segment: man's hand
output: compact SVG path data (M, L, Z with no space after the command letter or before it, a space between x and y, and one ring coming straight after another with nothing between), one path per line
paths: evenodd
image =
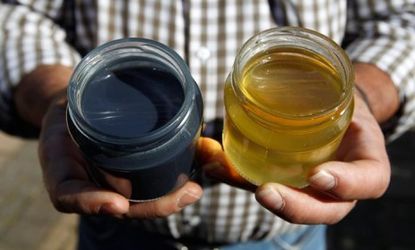
M339 148L336 161L327 162L316 167L311 174L309 180L310 186L304 189L297 189L274 183L267 183L259 187L250 184L236 173L224 154L220 145L214 140L205 138L200 141L200 149L204 155L203 160L206 164L205 169L207 175L223 182L255 192L258 202L275 214L293 223L310 224L332 224L339 221L350 212L357 200L375 198L381 196L389 185L390 166L385 147L384 138L378 124L369 111L366 105L360 98L356 98L356 105L354 117Z
M121 195L106 189L98 188L94 183L89 180L86 171L87 164L76 146L73 142L68 133L65 120L66 101L66 97L62 95L62 98L56 100L49 109L43 121L39 145L39 156L43 172L44 180L51 199L56 209L62 212L85 214L105 214L118 217L137 218L147 218L164 217L177 212L186 206L196 202L202 196L202 188L197 184L190 181L175 191L155 201L136 203L130 203L126 198Z
M303 190L295 189L273 183L269 183L259 187L256 193L256 198L262 205L278 215L291 222L316 224L320 223L331 224L338 222L354 207L355 201L380 197L388 187L390 176L390 166L385 147L383 135L376 121L360 98L356 98L356 107L353 119L340 146L337 156L337 161L327 162L316 167L309 177L310 187Z
M41 128L38 151L45 184L54 205L59 211L64 212L84 214L105 214L118 217L145 218L163 217L179 211L184 207L197 201L202 196L202 189L198 184L189 181L185 185L173 192L155 201L139 203L131 203L121 195L111 191L99 188L89 180L85 169L87 164L70 137L67 130L65 117L66 105L66 89L72 72L72 68L56 65L51 66L41 66L25 77L16 90L14 96L19 114L25 120Z
M385 146L384 137L378 124L386 120L395 113L399 105L397 92L390 79L386 74L372 65L362 64L356 64L356 81L362 90L371 92L366 96L371 107L372 113L360 95L355 96L355 109L352 121L339 148L336 161L326 162L316 167L311 173L309 178L310 186L304 189L297 189L274 183L267 183L259 187L250 184L237 174L233 169L230 163L226 158L219 143L207 138L202 140L200 149L203 153L203 161L208 164L204 167L207 175L220 181L255 192L256 198L263 206L275 214L293 223L312 224L332 224L339 221L348 214L358 200L378 198L385 192L389 184L390 176L390 165Z

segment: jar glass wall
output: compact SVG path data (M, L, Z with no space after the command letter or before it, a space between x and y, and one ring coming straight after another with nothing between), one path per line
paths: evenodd
M347 56L339 46L321 34L302 28L284 27L271 29L258 34L252 38L241 48L225 86L225 103L226 113L223 140L224 150L238 172L249 181L258 185L268 182L277 182L296 187L303 187L307 185L308 174L311 168L323 162L334 159L336 151L351 120L353 109L353 69Z
M184 183L191 175L194 170L195 145L200 133L202 121L202 100L200 92L185 63L174 51L162 44L151 40L136 38L128 38L113 41L94 49L79 63L72 76L68 90L68 127L72 137L83 153L89 164L88 171L91 177L99 185L117 191L131 200L151 200L164 195Z

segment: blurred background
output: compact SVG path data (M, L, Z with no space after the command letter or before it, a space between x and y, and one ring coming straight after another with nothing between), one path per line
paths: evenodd
M76 243L76 231L77 219L76 215L61 214L55 211L49 200L47 193L43 185L40 168L37 157L37 142L33 140L23 140L0 133L0 250L71 250L75 249Z
M0 133L0 250L74 250L76 245L76 238L77 216L57 213L53 208L42 183L40 168L38 164L36 148L36 141L25 140ZM377 200L359 202L356 208L341 222L337 225L329 228L329 250L336 250L368 250L372 249L381 250L406 250L415 249L415 132L408 132L398 140L387 146L392 162L392 182L385 196Z

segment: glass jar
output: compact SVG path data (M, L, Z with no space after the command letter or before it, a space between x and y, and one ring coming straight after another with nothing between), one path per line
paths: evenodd
M225 85L225 105L226 113L223 136L223 144L225 152L239 174L254 184L258 185L268 182L276 182L295 187L303 187L308 185L307 181L310 170L316 165L335 158L336 151L351 120L353 109L353 88L354 76L351 63L343 50L328 38L316 32L302 28L293 27L272 28L256 35L246 42L237 55L234 65Z
M113 41L100 46L89 53L77 66L71 78L68 90L68 99L67 120L69 132L89 163L87 169L90 176L98 185L118 192L132 201L139 201L156 199L170 192L181 185L190 178L195 170L195 153L196 143L201 131L203 106L200 90L191 76L188 68L180 56L167 46L151 40L136 38L127 38Z

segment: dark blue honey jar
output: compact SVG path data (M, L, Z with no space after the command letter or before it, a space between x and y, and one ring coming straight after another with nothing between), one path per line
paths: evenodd
M68 90L68 101L67 118L68 128L73 139L89 162L87 170L91 178L100 186L114 190L132 201L140 201L156 199L170 192L181 185L191 177L195 170L195 152L196 144L201 132L203 103L199 88L191 76L188 67L180 56L167 46L151 40L139 38L127 38L113 41L98 47L85 56L76 68L71 78Z

